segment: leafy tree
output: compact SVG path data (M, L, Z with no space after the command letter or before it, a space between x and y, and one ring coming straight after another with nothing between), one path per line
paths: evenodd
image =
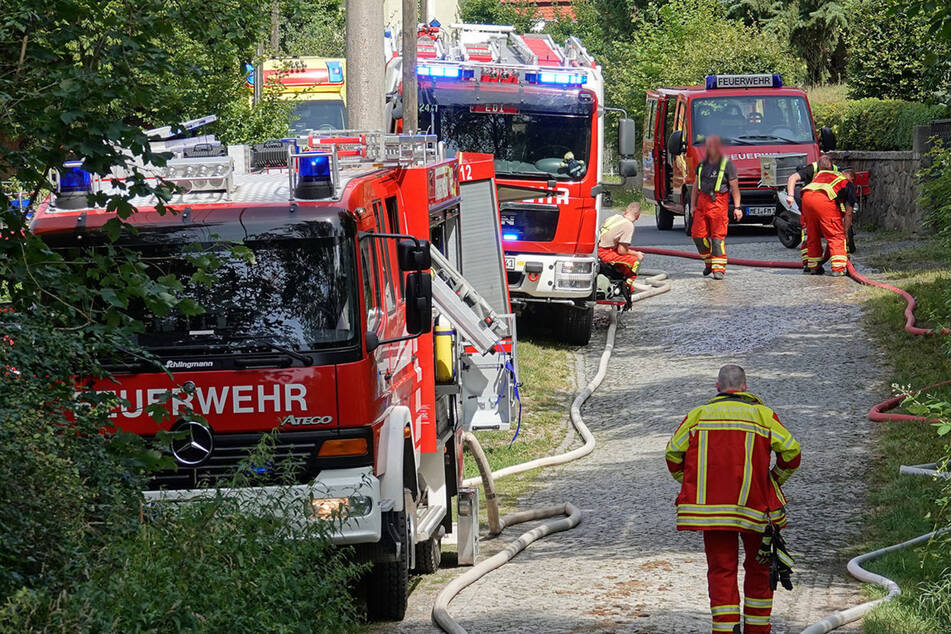
M951 87L951 42L932 36L928 18L923 14L914 15L905 11L901 0L849 0L847 7L849 15L853 17L848 42L848 80L851 98L871 97L901 99L912 101L934 101L948 98Z
M342 57L345 53L345 12L342 0L283 0L281 4L281 35L280 52L285 55L294 56L305 56Z
M518 2L503 2L499 0L461 0L459 4L459 15L462 22L470 23L508 25L514 26L517 32L524 33L529 32L537 21L539 16L536 4L531 0L522 0Z

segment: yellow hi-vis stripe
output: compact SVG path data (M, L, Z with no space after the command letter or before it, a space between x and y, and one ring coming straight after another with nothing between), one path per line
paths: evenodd
M739 605L725 605L721 606L715 606L711 608L711 615L716 616L725 614L730 615L739 615L740 607Z
M707 456L708 432L701 430L698 434L698 473L697 496L696 503L699 505L705 504L705 500L707 473Z
M712 626L712 632L723 632L732 633L734 626L739 625L739 620L733 622L714 622Z
M746 625L760 625L765 626L770 624L770 616L760 616L744 615L744 621Z
M620 215L615 215L608 218L604 223L600 229L599 235L602 236L609 231L614 227L619 225L626 219Z
M745 457L743 479L738 500L738 505L742 506L746 505L750 490L752 475L752 457L755 435L756 434L747 432L746 436L745 449Z
M773 603L773 599L760 599L748 597L744 597L744 604L746 607L762 609L767 608L771 608Z

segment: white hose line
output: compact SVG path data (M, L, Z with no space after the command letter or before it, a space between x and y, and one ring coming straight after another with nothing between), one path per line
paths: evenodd
M907 475L923 476L930 477L951 478L951 472L941 471L938 470L938 463L929 463L917 465L901 465L899 470L900 474Z
M862 582L883 586L887 592L886 596L833 614L803 630L801 634L825 634L861 618L880 604L891 601L901 594L901 589L895 582L881 575L866 570L861 566L865 562L882 556L888 553L905 549L930 540L939 535L951 531L951 527L925 534L902 543L890 546L857 556L848 562L847 568L849 573L858 580Z

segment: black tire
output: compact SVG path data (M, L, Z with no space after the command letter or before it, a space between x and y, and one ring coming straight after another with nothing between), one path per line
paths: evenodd
M776 230L779 241L787 248L791 249L799 247L801 240L801 228L776 218L773 223Z
M689 198L685 198L683 206L684 214L683 216L684 220L684 230L687 236L691 235L692 226L693 222L693 215L691 207Z
M398 621L403 619L407 608L409 581L409 548L413 547L409 542L409 524L405 510L396 514L397 531L401 542L400 554L396 562L376 562L368 574L367 583L368 587L367 606L368 618L375 621Z
M434 535L429 539L417 544L415 557L416 565L414 572L421 574L430 574L435 573L439 569L441 561L441 537Z
M659 201L656 205L655 214L655 218L656 228L662 231L671 230L673 226L674 217L673 213L666 209Z
M563 314L562 335L563 340L570 345L575 345L582 346L587 345L590 340L593 320L594 307L583 308L575 306L566 306Z

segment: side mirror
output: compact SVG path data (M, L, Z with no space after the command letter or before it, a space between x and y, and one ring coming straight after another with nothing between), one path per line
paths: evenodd
M820 149L824 152L832 151L836 149L836 139L835 135L831 129L827 127L822 127L820 130Z
M419 335L430 331L432 326L432 279L429 273L414 271L406 275L404 294L406 331L411 335Z
M431 258L429 242L421 239L418 243L412 240L405 239L399 241L397 251L398 263L401 271L419 271L431 268Z
M630 156L638 154L636 146L636 136L635 123L633 119L628 119L624 118L619 120L618 129L618 152L620 156Z
M667 150L667 156L668 162L672 167L675 157L679 156L685 153L686 149L682 130L679 130L672 133L668 139Z
M637 175L639 161L636 159L620 159L619 164L619 175L624 178L633 177Z

